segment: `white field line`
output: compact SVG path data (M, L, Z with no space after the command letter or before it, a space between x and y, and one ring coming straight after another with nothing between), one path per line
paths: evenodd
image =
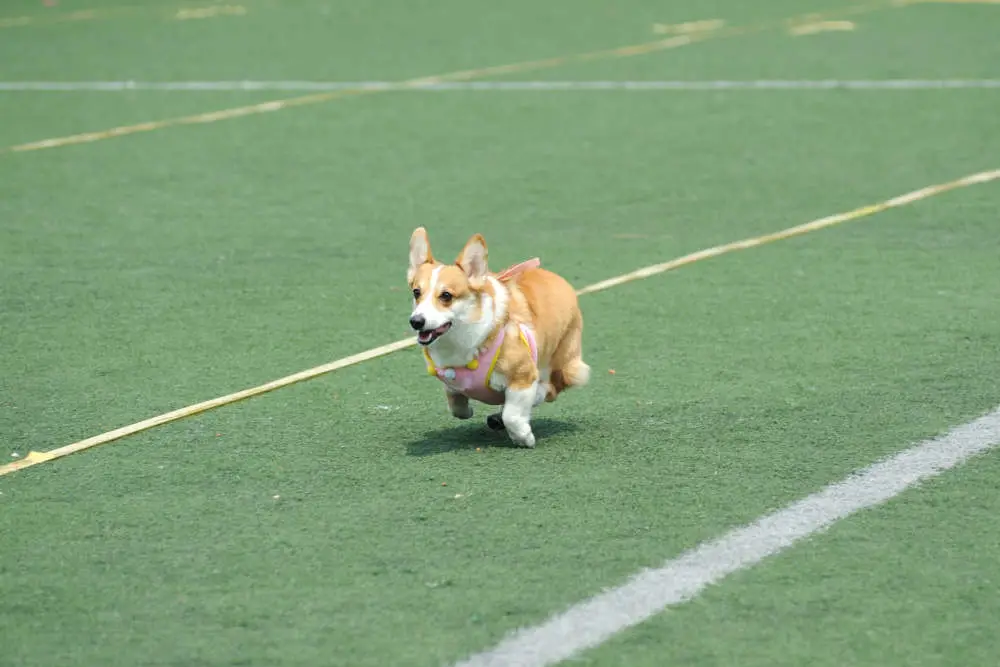
M23 458L0 466L0 476L86 450L156 427L318 377L337 370L372 360L416 345L415 337L408 337L250 388L184 407L47 451L31 451ZM775 232L712 247L688 254L663 263L652 265L589 285L576 291L579 296L601 291L670 271L700 261L809 233L876 214L887 209L907 205L956 189L1000 180L1000 169L974 173L955 180L926 187L883 201L825 217Z
M810 536L822 532L833 523L859 511L884 503L902 492L1000 444L1000 407L988 414L956 428L941 437L923 442L869 467L773 513L680 555L655 569L641 571L624 584L569 608L538 626L517 631L491 649L458 663L456 667L541 667L555 664L590 648L670 607L692 599L711 585L740 570L746 569Z
M702 80L598 81L442 81L428 80L404 82L378 81L255 81L251 80L150 82L138 81L0 81L0 92L64 92L85 91L102 92L157 91L201 92L210 91L336 91L341 90L364 91L576 91L599 90L665 90L688 91L721 90L883 90L1000 89L1000 79L920 79L830 80Z

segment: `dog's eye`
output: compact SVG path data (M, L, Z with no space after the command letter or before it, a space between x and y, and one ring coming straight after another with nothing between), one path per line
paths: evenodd
M413 298L417 300L419 300L421 294L421 290L418 288L414 288L412 294L413 292Z
M453 297L451 293L447 291L441 292L440 298L442 302L447 304L452 301Z

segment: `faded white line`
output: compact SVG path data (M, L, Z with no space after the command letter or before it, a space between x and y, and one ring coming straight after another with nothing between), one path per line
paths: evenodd
M614 635L651 617L666 608L692 599L709 586L738 571L752 566L856 512L885 502L906 490L1000 444L1000 407L985 416L956 428L941 437L924 442L850 476L785 508L685 553L655 569L643 571L621 586L607 591L573 607L536 627L520 630L493 648L458 663L458 667L540 667L555 664L602 643Z
M965 89L1000 89L1000 79L916 79L852 80L827 79L822 80L686 80L580 81L442 81L433 79L406 82L376 81L264 81L244 80L222 81L171 81L164 82L140 81L0 81L0 92L82 92L172 91L177 92L246 91L335 91L340 90L395 91L556 91L617 90L665 90L688 91L720 90L904 90Z

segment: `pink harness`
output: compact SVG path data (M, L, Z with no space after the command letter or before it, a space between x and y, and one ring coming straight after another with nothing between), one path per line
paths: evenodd
M489 384L506 332L506 325L500 329L490 346L481 351L479 355L463 367L435 367L428 350L424 348L424 353L428 366L428 372L446 384L450 390L463 394L471 399L492 405L502 405L505 400L504 394L492 388ZM496 275L499 280L506 280L530 268L537 267L540 263L537 257L515 265ZM533 361L537 363L537 349L535 337L529 326L518 323L521 340L529 347Z
M452 391L463 394L471 399L492 405L502 405L505 400L504 394L492 388L489 383L495 367L506 332L505 325L495 337L493 342L474 359L465 366L457 367L435 367L428 351L424 350L429 374L437 377ZM537 362L537 349L534 334L528 326L518 323L521 340L529 347L533 361Z

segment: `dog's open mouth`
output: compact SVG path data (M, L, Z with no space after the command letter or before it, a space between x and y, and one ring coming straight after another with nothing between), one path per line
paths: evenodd
M419 331L417 337L418 342L422 345L428 345L445 333L451 328L451 322L448 322L443 325L435 329L427 329Z

